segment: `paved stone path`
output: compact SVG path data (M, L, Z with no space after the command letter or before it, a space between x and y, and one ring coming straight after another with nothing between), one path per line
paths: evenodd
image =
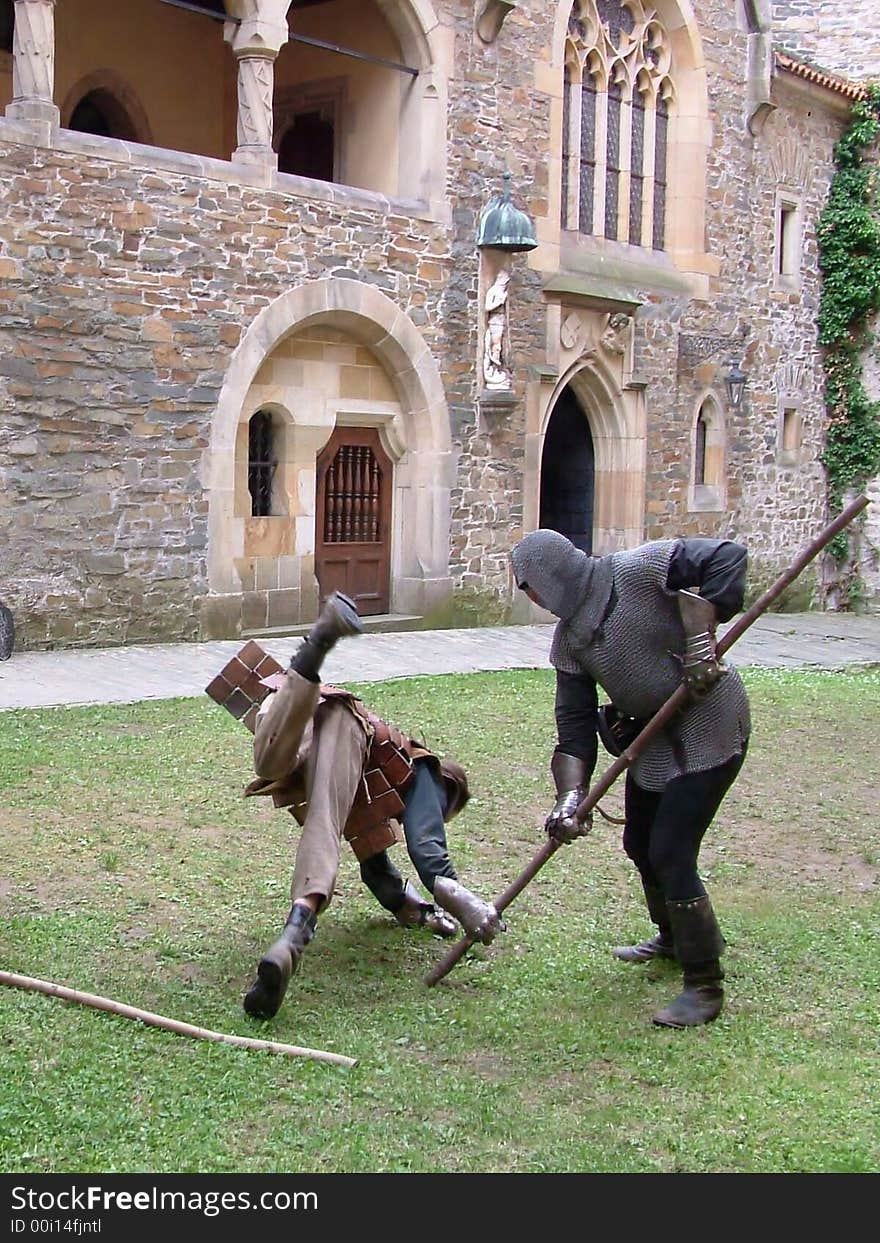
M141 700L199 696L216 673L243 644L237 640L202 643L147 645L102 649L77 649L18 653L0 665L0 710L61 705L135 702ZM490 628L369 634L341 641L328 657L322 672L328 682L369 682L416 675L521 668L546 667L553 626L535 625ZM880 614L860 617L844 614L764 614L731 651L731 660L740 666L839 668L855 664L880 663ZM261 645L285 666L301 639L294 637L264 641Z

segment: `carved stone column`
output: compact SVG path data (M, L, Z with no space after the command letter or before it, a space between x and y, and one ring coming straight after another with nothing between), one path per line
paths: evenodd
M235 162L251 164L268 170L277 168L277 156L273 149L273 118L274 62L288 38L285 3L274 0L239 0L239 5L227 4L231 12L240 7L242 11L240 24L227 23L224 36L231 45L237 60L238 76L238 104L237 145L232 157Z
M13 45L13 98L4 115L17 120L58 125L61 116L54 100L55 40L54 21L55 0L15 0L15 21Z

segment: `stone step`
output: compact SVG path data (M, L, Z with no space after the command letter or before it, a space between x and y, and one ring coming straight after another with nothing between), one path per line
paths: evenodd
M423 620L419 615L381 614L361 617L365 632L390 633L415 630L420 628ZM242 640L268 640L280 638L302 636L308 633L314 623L305 623L296 625L260 629L242 630L241 635Z

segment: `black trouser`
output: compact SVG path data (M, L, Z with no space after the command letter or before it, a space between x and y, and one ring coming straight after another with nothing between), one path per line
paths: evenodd
M746 752L745 746L743 753L712 769L682 776L669 781L662 791L648 791L639 786L631 775L627 775L625 793L625 826L623 834L623 848L647 884L661 889L667 901L683 901L705 895L706 891L696 867L702 840L724 797L742 767Z
M414 765L414 778L406 792L404 809L401 816L408 853L425 888L432 894L437 876L457 877L448 854L445 826L446 792L442 779L434 777L428 764L417 760ZM381 905L392 911L397 911L404 902L404 881L386 851L382 851L361 864L361 876Z

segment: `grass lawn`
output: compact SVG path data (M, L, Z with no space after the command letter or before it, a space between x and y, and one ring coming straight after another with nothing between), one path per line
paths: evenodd
M612 959L609 948L647 933L637 876L620 849L619 828L597 818L593 836L559 852L507 912L509 931L490 948L475 947L441 984L428 990L421 980L450 944L396 925L361 884L353 855L345 847L338 891L276 1020L257 1026L239 1004L261 951L283 923L296 825L288 814L240 794L251 773L246 730L206 698L115 707L0 713L0 968L64 984L205 1027L340 1052L360 1059L353 1070L195 1041L33 993L0 987L0 1169L7 1172L702 1171L877 1171L880 1167L878 834L880 673L785 673L746 670L755 727L749 759L703 846L703 872L727 938L728 1004L715 1025L683 1033L654 1028L649 1015L678 992L679 973L668 963L633 966ZM370 705L468 766L475 797L450 828L450 847L462 880L490 898L501 892L538 849L550 804L553 680L549 670L399 680L361 688ZM621 782L604 804L619 815ZM395 862L412 875L402 846Z

